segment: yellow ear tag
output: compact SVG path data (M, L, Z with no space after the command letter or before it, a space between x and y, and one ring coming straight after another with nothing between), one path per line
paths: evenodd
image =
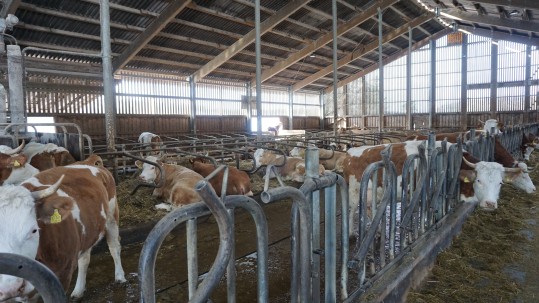
M513 180L509 177L506 177L505 180L506 182L510 182Z
M62 220L62 218L58 211L58 209L54 209L54 213L51 215L50 222L52 224L60 223Z
M15 167L17 167L21 166L20 161L19 163L16 159L13 163L14 168Z
M463 181L465 182L463 183L470 183L470 181L466 176Z

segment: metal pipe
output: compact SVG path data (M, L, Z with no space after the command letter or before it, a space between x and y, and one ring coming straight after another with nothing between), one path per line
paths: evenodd
M293 129L293 110L294 92L291 85L288 88L289 106L289 118L288 116L289 122L288 129Z
M194 80L194 76L190 76L192 77L189 77L190 97L191 104L190 123L190 128L191 133L195 135L197 134L196 115L196 84Z
M4 85L0 84L0 123L7 123L7 114L6 110L8 107L9 102L8 102Z
M412 48L413 40L412 31L412 27L408 27L408 48L406 62L406 127L409 131L413 129L413 125L411 109L412 95L412 71L411 73L412 67Z
M45 303L61 303L68 302L62 285L55 274L48 268L39 262L21 255L8 253L0 253L0 273L20 277L31 283L35 288Z
M116 117L114 91L114 82L112 68L112 57L110 33L110 25L109 2L108 0L100 0L100 19L102 58L103 76L103 80L105 111L105 127L108 151L115 151L116 121L115 122Z
M262 119L261 96L261 42L260 33L261 35L260 22L261 19L260 14L260 0L255 0L255 52L256 74L256 97L257 119L257 136L259 140L262 135Z
M188 298L191 299L196 291L198 283L198 265L197 242L197 219L195 218L187 221L186 226L186 233L187 255L188 281Z
M384 117L384 77L383 54L383 30L382 11L380 7L378 7L378 47L379 81L379 89L378 87L379 95L379 132L383 132L382 131L384 127L383 123Z
M312 251L317 252L321 252L320 241L320 191L315 189L315 190L308 192L306 195L308 203L311 207L312 229ZM319 151L317 147L307 146L305 153L306 178L311 179L316 179L320 178L319 171ZM313 303L318 303L320 300L320 283L321 285L320 276L321 275L320 268L320 253L315 253L312 257L312 293L317 295L313 296Z
M333 36L332 41L332 52L333 74L333 107L334 113L333 130L335 138L337 135L338 104L337 100L338 96L337 91L338 93L338 77L337 70L338 66L337 47L338 47L337 42L337 29L338 31L337 22L338 18L337 13L337 7L336 0L332 0L332 32Z

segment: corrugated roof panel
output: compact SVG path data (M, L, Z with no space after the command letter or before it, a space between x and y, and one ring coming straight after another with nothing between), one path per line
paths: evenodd
M237 41L237 39L218 33L216 33L184 25L175 23L169 23L163 30L163 32L188 37L196 37L197 40L201 40L213 44L218 44L226 47L232 44Z

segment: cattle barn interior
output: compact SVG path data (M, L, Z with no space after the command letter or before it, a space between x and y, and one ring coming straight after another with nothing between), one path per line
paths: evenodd
M63 169L91 169L93 176L114 184L117 196L107 199L106 230L95 230L95 234L106 234L107 242L96 239L87 276L57 270L39 256L4 248L11 245L0 238L0 273L22 276L34 285L45 302L61 302L71 295L86 302L176 302L180 301L213 302L428 302L470 301L465 297L432 296L433 290L424 286L439 251L452 249L451 243L477 216L506 215L510 197L519 195L525 208L535 209L538 155L532 153L539 144L539 1L511 0L65 0L1 0L0 13L0 103L0 175L3 191L10 183L36 192L40 181L54 195L71 196L72 208L53 207L44 222L36 205L40 233L39 248L48 247L49 224L74 224L82 235L91 228L80 213L87 188L61 177ZM485 292L468 294L490 301L514 302L532 297L523 278L514 289L501 294L481 285ZM0 278L0 301L32 294L27 282L14 287ZM539 237L522 222L538 219L535 212L521 215L516 226ZM194 176L180 182L180 167L197 170ZM74 251L81 269L91 252ZM123 270L119 269L118 235L121 239ZM496 285L498 279L489 276L484 284ZM51 267L53 277L39 266ZM28 260L4 253L24 254ZM116 202L120 217L113 219Z

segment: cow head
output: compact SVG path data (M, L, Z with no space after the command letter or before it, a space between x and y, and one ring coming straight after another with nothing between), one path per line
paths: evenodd
M18 153L24 148L24 141L20 146L14 149L3 145L0 146L0 184L19 184L26 179L31 177L39 172L38 170L27 162L27 156Z
M139 177L139 178L142 182L149 183L155 183L155 180L159 180L160 176L159 177L160 171L156 167L156 166L140 161L136 161L136 166L143 170L142 171ZM154 156L147 156L146 160L157 163L157 164L161 166L164 164L161 160Z
M491 210L497 208L497 201L499 197L500 189L503 182L503 177L504 169L501 164L493 162L486 162L482 161L474 164L470 162L463 156L463 161L474 170L469 170L461 169L459 176L461 181L467 183L473 183L474 195L478 202L481 208Z
M522 162L518 162L517 167L513 168L504 168L504 181L511 184L516 188L524 191L527 193L532 193L536 191L536 188L531 179L528 172L528 168L526 164Z
M23 185L18 186L14 185L5 185L0 188L0 219L2 223L0 226L0 252L21 255L35 260L38 250L40 236L39 231L38 220L45 224L56 224L61 222L63 218L69 216L73 205L70 198L57 195L54 199L46 199L55 193L63 180L63 176L55 183L42 190L31 192ZM30 283L21 278L8 275L0 275L0 301L4 301L13 298L20 298L24 300L33 290L34 288ZM36 181L32 179L26 182Z

